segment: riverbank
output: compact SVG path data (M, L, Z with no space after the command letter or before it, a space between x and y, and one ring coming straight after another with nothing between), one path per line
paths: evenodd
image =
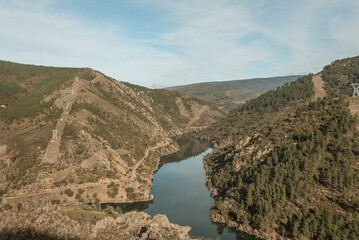
M239 231L245 232L260 239L277 240L277 239L282 240L288 239L280 236L275 232L267 232L260 230L252 228L249 224L240 224L237 222L230 219L231 211L233 205L239 204L229 199L225 199L220 206L222 211L226 213L225 216L213 206L211 209L210 215L213 222L218 223L224 224L226 227L233 228ZM206 184L212 196L215 200L218 196L218 190L214 186L209 175L208 176L209 171L208 166L208 161L211 156L212 152L208 154L203 158L204 167L206 172Z
M224 225L213 223L210 217L210 212L213 202L209 189L207 188L205 178L206 174L203 163L203 158L212 150L209 146L208 142L202 141L196 138L176 139L181 151L162 158L161 161L164 165L156 172L154 176L153 187L151 192L154 196L154 202L144 211L153 216L157 214L165 214L171 222L181 225L190 225L192 229L189 234L195 236L202 236L210 238L217 238L225 240L243 239L246 240L254 240L255 238L245 233L224 227Z

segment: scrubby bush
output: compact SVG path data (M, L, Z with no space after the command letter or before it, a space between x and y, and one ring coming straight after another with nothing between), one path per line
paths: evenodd
M114 183L113 181L112 183L107 186L108 188L107 193L109 197L113 198L118 194L119 186L119 185Z
M64 192L67 196L72 197L74 194L74 192L70 189L69 188L64 191Z

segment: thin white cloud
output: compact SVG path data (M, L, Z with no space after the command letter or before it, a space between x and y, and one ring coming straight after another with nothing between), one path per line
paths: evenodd
M120 80L127 81L147 86L165 86L202 81L236 79L242 78L308 72L319 68L335 59L359 54L359 29L356 25L359 21L359 1L354 0L278 1L183 0L184 1L160 0L152 1L136 0L137 4L151 8L161 9L164 13L163 20L168 27L159 31L151 38L134 38L125 30L132 27L120 22L112 22L104 16L101 22L87 21L72 12L60 12L52 7L62 1L21 0L11 1L0 0L0 59L38 64L62 66L88 66L99 70Z
M38 64L62 66L87 66L92 67L125 81L133 81L145 85L153 70L161 71L159 69L151 68L151 64L157 64L161 61L165 61L173 54L161 51L137 43L131 39L127 38L125 34L120 33L118 28L114 29L114 24L103 25L99 26L90 25L81 21L72 15L58 15L48 14L48 4L26 4L27 1L17 1L18 4L10 5L0 2L0 21L3 27L0 28L1 46L9 46L0 48L0 56L6 60L17 61ZM117 32L116 36L113 32Z
M313 1L309 0L303 0L301 1L291 2L289 7L282 8L278 7L281 11L280 19L283 23L268 27L262 25L261 31L276 42L288 47L293 55L293 59L286 64L279 68L285 67L290 71L296 72L305 70L312 71L311 67L318 70L325 65L336 59L351 56L359 55L359 45L354 43L359 41L359 30L356 26L359 18L359 2L354 0L332 0L328 1L324 0ZM337 19L341 12L345 12L346 18L339 27L337 23L339 19ZM278 5L284 5L284 2L277 2Z
M242 5L225 3L222 1L166 1L166 4L161 5L162 0L158 4L166 9L169 21L179 26L172 31L162 34L160 39L163 44L180 49L183 54L176 63L168 71L168 78L171 79L170 75L179 76L184 80L188 82L193 81L199 81L237 78L245 73L245 69L253 62L263 60L273 55L272 50L257 45L249 46L240 44L239 39L256 30L254 25L250 19L251 13L250 9ZM175 82L171 84L179 84Z

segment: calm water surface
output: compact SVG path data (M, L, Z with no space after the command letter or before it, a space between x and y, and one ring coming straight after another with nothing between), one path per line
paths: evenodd
M194 156L188 157L188 155L194 154L196 151L186 149L178 154L166 159L164 164L154 176L152 192L154 196L154 202L144 211L152 216L159 214L164 214L168 216L169 221L181 225L188 225L193 229L188 233L193 236L202 236L211 238L228 239L242 239L251 240L256 238L244 233L232 231L220 225L212 223L210 216L210 211L213 201L208 188L205 184L205 172L203 164L203 157L212 150L206 146L201 146L197 151L198 155ZM187 149L191 143L187 141Z

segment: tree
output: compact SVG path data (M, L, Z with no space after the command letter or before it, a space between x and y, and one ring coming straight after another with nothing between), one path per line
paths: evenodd
M116 206L115 211L119 213L120 214L124 213L123 212L122 209L118 206Z
M19 212L22 208L22 203L17 203L17 209Z
M252 196L254 188L253 184L250 184L247 190L246 200L246 204L247 206L251 206L253 204L253 200Z
M70 189L69 188L64 191L64 192L67 196L72 197L74 194L74 192Z

